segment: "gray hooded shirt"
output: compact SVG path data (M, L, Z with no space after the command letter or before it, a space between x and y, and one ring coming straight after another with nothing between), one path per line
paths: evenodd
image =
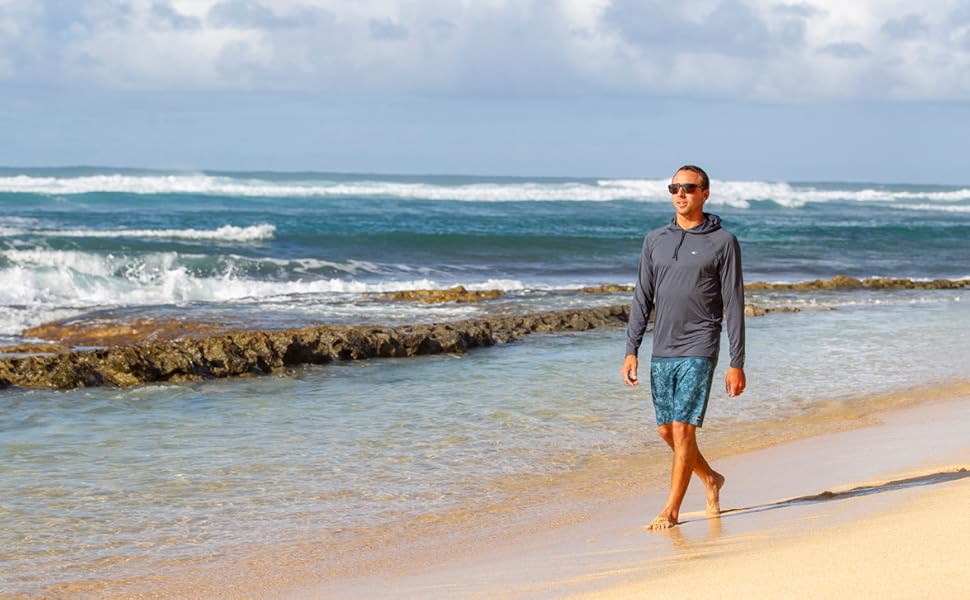
M734 235L721 227L719 216L704 213L705 222L689 230L682 229L674 219L667 226L651 231L645 238L628 326L626 352L636 356L644 334L651 309L656 308L652 355L656 357L708 357L716 359L718 355L722 317L726 316L730 347L730 367L744 368L745 353L744 296L740 246Z

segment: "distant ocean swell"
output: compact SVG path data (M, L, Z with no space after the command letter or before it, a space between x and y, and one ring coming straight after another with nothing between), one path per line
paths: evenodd
M287 179L278 181L244 176L219 176L204 174L137 175L108 174L71 177L44 177L24 175L0 177L0 193L58 196L99 193L116 193L142 195L170 194L282 198L332 197L337 198L390 198L492 202L539 201L594 201L632 200L654 202L669 202L669 197L665 191L666 179L603 179L599 180L498 182L469 180L463 183L442 183L399 181L370 181L365 177L352 181L328 180L324 174L302 180ZM892 203L916 200L951 203L970 201L970 188L956 187L899 190L883 186L793 184L781 182L713 180L711 204L747 208L754 202L771 202L786 207L800 207L806 204L837 201ZM910 204L904 207L911 210L934 210L936 205Z
M0 237L31 235L37 237L72 238L149 238L229 241L240 242L270 240L274 237L275 225L263 223L245 227L225 225L213 230L187 229L174 229L164 230L142 229L33 229L10 227L6 228L0 227Z

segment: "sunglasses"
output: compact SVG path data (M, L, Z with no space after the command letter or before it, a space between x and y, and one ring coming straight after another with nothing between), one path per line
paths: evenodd
M668 187L669 193L675 195L680 193L678 192L682 189L685 193L690 194L694 193L697 189L701 188L701 184L691 183L687 183L685 184L669 184Z

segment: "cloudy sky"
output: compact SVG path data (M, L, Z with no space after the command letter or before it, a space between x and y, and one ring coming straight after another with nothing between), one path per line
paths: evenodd
M769 0L143 0L0 0L0 164L17 166L86 164L188 169L250 169L628 177L662 176L684 161L706 165L717 178L970 183L970 3L953 0L815 0L788 3Z

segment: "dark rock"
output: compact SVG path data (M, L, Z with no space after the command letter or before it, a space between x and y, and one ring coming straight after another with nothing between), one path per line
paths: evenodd
M324 364L332 361L464 352L470 349L511 342L528 334L623 327L629 318L629 305L621 305L550 312L538 314L488 318L444 323L395 326L331 326L272 331L245 331L161 341L147 341L102 349L20 357L0 358L0 386L71 388L105 385L129 386L153 382L175 382L237 376L285 373L287 368L303 364ZM747 303L744 312L749 316L759 316L773 312L799 312L799 307L761 307Z
M54 343L23 343L14 345L0 346L0 354L23 354L27 355L49 353L60 353L69 352L70 348L66 345Z
M452 323L390 327L358 326L336 326L277 331L250 331L112 347L96 350L0 359L0 386L71 388L104 385L128 386L151 382L184 381L244 375L282 373L285 368L301 364L320 364L335 360L357 360L380 357L399 357L443 353L462 353L471 348L509 342L533 332L580 331L596 328L624 326L630 313L627 305L547 313L538 315L459 321Z
M398 301L415 301L426 304L451 302L464 303L478 302L499 297L505 294L502 290L469 291L462 286L456 286L448 289L438 290L433 289L427 290L411 290L395 292L376 293L368 294L369 297Z
M149 340L161 341L196 336L205 336L228 331L229 327L220 323L198 322L189 322L174 320L139 319L132 321L80 321L74 320L58 321L27 329L21 334L25 337L54 341L67 346L112 346L142 342Z
M604 284L604 285L585 287L581 288L580 291L586 293L608 293L631 292L634 290L634 286L630 285L612 284Z
M827 280L820 279L787 284L756 282L745 286L745 290L774 290L797 291L832 290L873 289L885 290L902 289L958 289L970 287L970 280L951 280L939 279L931 281L920 281L902 278L868 278L862 280L843 275L837 275Z

